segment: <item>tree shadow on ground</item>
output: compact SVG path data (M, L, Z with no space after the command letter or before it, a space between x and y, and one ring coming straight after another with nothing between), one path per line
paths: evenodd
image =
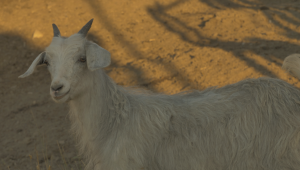
M208 5L214 8L221 9L231 8L240 10L247 9L258 11L261 11L265 17L277 27L282 29L285 31L284 35L292 39L298 39L299 37L299 33L292 29L286 26L286 22L295 26L293 27L298 27L300 24L300 3L295 0L291 0L281 1L274 2L273 0L258 0L254 1L246 0L199 0L199 1Z
M101 23L104 27L112 33L116 40L117 39L129 52L130 56L136 60L141 59L145 59L155 65L163 65L165 69L164 70L172 77L176 76L177 77L178 77L177 85L183 87L191 86L194 89L199 88L203 88L199 86L199 85L192 82L187 83L185 80L186 80L187 75L178 71L178 68L173 64L169 62L160 60L161 59L154 59L146 58L142 52L138 49L128 40L123 37L118 36L116 35L121 35L120 31L116 28L109 18L107 14L106 16L104 9L103 11L103 6L99 1L95 0L88 0L88 2ZM152 90L156 91L157 90L150 85L164 80L165 78L158 80L149 81L144 78L145 71L135 66L128 64L126 67L128 68L137 75L138 81L138 85L140 86L144 86L151 89ZM119 67L116 63L114 59L112 59L112 66Z
M274 62L276 65L280 66L284 57L292 53L300 52L299 45L290 43L283 41L276 41L268 40L257 38L248 38L246 42L243 43L234 41L223 41L218 39L212 38L205 36L201 31L201 22L198 28L189 26L184 22L180 18L172 16L167 13L169 9L175 6L186 2L186 0L178 0L174 2L167 5L162 5L158 3L152 6L147 8L148 13L158 22L165 27L169 31L179 35L181 39L196 46L203 47L210 47L219 48L232 53L237 58L241 60L246 62L248 66L255 68L256 70L265 75L272 77L277 77L269 69L262 65L260 65L254 60L246 55L244 54L249 51L252 53L261 57L270 62ZM245 0L244 3L248 2L248 5L242 5L235 3L230 0L215 0L211 1L201 0L201 2L204 2L213 7L220 8L249 8L254 10L258 10L263 6ZM286 37L299 38L300 34L288 28L286 28L278 22L274 22L275 25L284 29L288 32L293 32L291 33L287 33ZM300 24L300 22L294 20L285 15L281 18L293 24ZM267 18L272 16L266 13ZM198 13L194 15L202 15ZM298 12L297 14L299 17L300 15ZM251 5L256 7L252 8Z

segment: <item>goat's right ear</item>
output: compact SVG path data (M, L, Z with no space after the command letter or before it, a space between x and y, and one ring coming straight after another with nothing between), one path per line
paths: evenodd
M110 64L111 60L110 53L106 50L98 45L92 42L87 42L86 47L85 46L86 50L87 65L89 70L92 71L102 68L106 67Z
M47 53L43 52L42 53L38 55L34 61L33 61L31 65L25 73L19 76L19 78L23 78L28 76L32 74L35 69L36 66L39 65L43 64L43 63L45 56L45 54Z

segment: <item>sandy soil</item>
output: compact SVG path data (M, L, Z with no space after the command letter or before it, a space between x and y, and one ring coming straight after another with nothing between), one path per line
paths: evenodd
M49 93L50 77L45 67L39 67L32 76L25 79L16 78L25 71L34 59L49 43L53 37L51 24L56 23L65 37L77 32L91 18L95 19L88 38L96 42L111 52L112 56L112 65L105 70L118 84L126 86L138 86L158 92L171 94L190 89L197 89L201 90L213 86L224 86L248 78L267 76L282 79L300 88L299 81L281 70L282 61L287 55L300 52L299 46L300 4L299 0L165 0L161 1L117 0L102 1L98 0L46 0L42 1L30 0L25 1L17 0L0 0L0 104L0 170L49 169L82 169L83 163L82 158L78 156L73 138L69 131L68 109L66 104L55 104L50 98Z

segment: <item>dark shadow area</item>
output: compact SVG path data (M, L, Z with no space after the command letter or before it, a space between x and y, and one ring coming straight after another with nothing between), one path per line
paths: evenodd
M205 23L199 23L199 28L191 27L184 23L182 20L167 13L167 11L170 7L174 7L174 4L180 4L180 2L184 2L184 0L178 0L168 5L162 5L158 3L152 6L147 8L149 14L158 22L165 27L169 31L179 35L181 39L196 46L203 47L210 47L222 49L233 54L237 58L241 60L246 62L249 66L254 68L258 71L267 76L272 77L276 77L269 69L259 64L244 53L249 52L258 55L263 58L270 62L272 62L279 66L280 66L283 59L288 55L292 53L300 52L299 46L298 45L282 41L274 41L256 38L251 38L247 39L244 43L233 41L224 41L217 39L209 38L201 33L201 28L205 26ZM244 3L248 3L248 6L242 6L233 2L230 0L215 0L211 1L201 0L201 1L219 9L224 8L250 8L249 5L256 6L250 9L261 10L261 5L253 3L249 1L243 1ZM295 33L290 33L287 35L288 37L293 35L293 38L299 38L300 34L293 31ZM299 23L289 18L282 18L289 22L296 24L300 24L300 21ZM291 32L292 30L285 29L284 26L275 23L275 25L280 27L284 29L288 32ZM202 13L198 13L194 15L199 15L198 19ZM300 17L299 13L296 14ZM265 14L268 16L268 13Z
M3 33L5 34L0 34L0 61L1 59L0 66L0 77L2 77L9 74L13 74L20 73L23 71L25 72L28 63L33 61L33 60L42 50L34 46L29 42L17 34L11 33Z
M33 75L25 79L19 79L18 76L24 73L28 68L32 62L41 51L43 50L36 47L31 43L21 36L15 33L4 33L0 35L0 94L1 96L0 101L1 105L0 110L0 118L12 118L23 111L21 108L25 108L29 109L41 103L38 103L27 105L29 95L21 95L27 91L34 91L43 92L47 95L47 91L44 91L47 86L38 87L38 88L32 86L37 86L40 84L46 84L49 80L50 76L45 78L49 74L45 68L39 67L39 73L35 72L34 71ZM45 98L38 97L38 99L42 100Z
M0 110L4 108L17 109L21 105L25 103L28 96L24 96L20 95L26 90L31 91L38 91L47 94L50 81L50 75L45 66L38 66L35 72L31 76L21 79L17 77L21 75L26 72L29 67L33 61L44 49L37 47L33 44L35 40L27 40L17 33L11 33L9 32L0 34L0 95L2 95L1 100L2 100L1 105L6 107L0 107ZM8 103L13 103L12 107L8 107ZM10 101L14 97L16 103ZM39 86L38 88L32 88L33 86ZM43 84L45 86L40 86L39 85ZM17 96L11 95L16 94ZM6 113L9 114L9 112Z
M88 0L88 2L93 10L98 19L104 27L112 33L114 38L118 40L129 52L129 53L132 57L133 58L137 60L140 59L146 59L150 62L156 65L162 64L166 68L165 70L169 72L171 77L174 77L175 75L180 79L185 80L187 76L182 73L178 72L178 68L176 68L176 66L169 62L162 61L158 59L157 60L146 58L145 57L140 50L135 47L131 42L127 40L123 37L117 35L121 35L121 32L118 30L116 28L110 20L108 14L107 16L104 10L103 11L103 6L99 1L95 0ZM152 90L156 91L156 89L151 89L150 83L156 83L164 80L155 80L151 82L148 82L144 77L144 72L143 70L128 64L126 67L130 69L131 71L135 72L138 78L138 85L140 86L144 86ZM188 86L190 86L195 89L198 88L203 88L198 85L192 83L188 83ZM185 81L177 81L182 87L186 87L187 82ZM115 59L112 58L112 63L111 67L118 67L120 66L116 65ZM178 3L171 4L174 6L178 5L183 2L178 1ZM172 73L176 72L176 75L172 74Z
M17 33L8 32L0 34L0 110L0 161L0 167L6 169L43 169L47 165L51 165L51 169L78 169L75 164L82 167L81 156L77 160L66 158L71 163L66 165L63 159L61 159L60 151L58 147L58 139L67 144L63 146L60 144L61 149L70 153L74 158L77 153L74 141L70 136L69 129L70 125L69 121L66 117L68 112L66 105L58 105L51 101L49 94L50 76L45 66L39 66L32 75L22 79L17 77L24 73L33 61L43 49L38 48L34 45L34 41L40 41L38 40L26 39ZM58 158L57 162L54 158Z

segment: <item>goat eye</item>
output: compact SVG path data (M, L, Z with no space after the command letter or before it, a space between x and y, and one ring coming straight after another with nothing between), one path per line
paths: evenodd
M43 63L47 65L48 67L49 65L48 60L47 62L46 59Z
M86 58L80 58L79 61L83 63L86 62Z

